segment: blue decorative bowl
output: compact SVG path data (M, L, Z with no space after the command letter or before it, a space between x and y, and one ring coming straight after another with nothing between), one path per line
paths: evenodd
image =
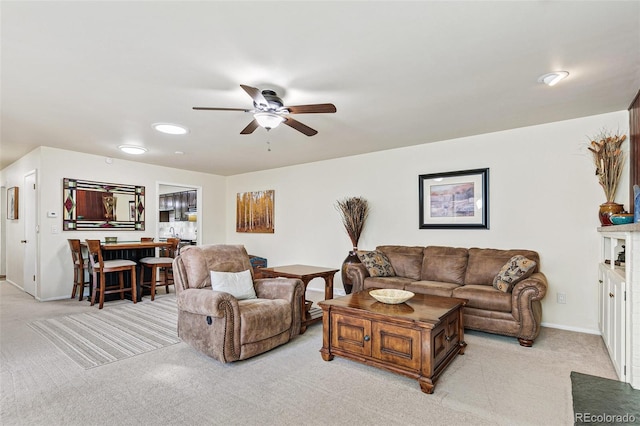
M617 225L629 224L634 222L634 214L622 213L620 214L612 214L610 217L612 224Z

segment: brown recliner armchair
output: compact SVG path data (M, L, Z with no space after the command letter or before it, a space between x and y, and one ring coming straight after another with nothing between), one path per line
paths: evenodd
M184 247L179 255L174 259L173 268L178 310L178 334L181 339L203 353L224 363L242 360L265 352L287 342L300 332L302 306L304 305L304 285L300 280L279 278L253 280L254 287L257 298L238 300L229 293L211 290L211 271L226 272L239 272L250 270L253 278L253 273L248 254L242 245L205 245Z

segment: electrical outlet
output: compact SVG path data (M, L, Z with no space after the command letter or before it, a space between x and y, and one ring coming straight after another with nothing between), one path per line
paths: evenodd
M56 225L52 225L51 228L51 233L54 234L58 234L59 232L58 226Z
M557 293L557 303L560 304L566 304L566 294L564 293Z

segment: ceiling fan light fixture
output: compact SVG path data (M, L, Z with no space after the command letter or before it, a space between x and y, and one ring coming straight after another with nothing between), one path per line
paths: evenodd
M146 151L147 153L147 149L143 147L131 145L120 145L118 148L122 151L128 154L136 155L140 155L145 153Z
M553 86L562 80L569 76L569 73L565 71L557 71L550 73L546 74L539 77L538 82L543 83L549 86Z
M254 117L260 126L269 130L277 127L281 123L285 120L283 117L277 114L266 112L260 112L255 114L254 113Z
M155 123L151 126L158 131L167 134L178 135L182 135L188 133L189 131L187 128L176 124L168 123Z

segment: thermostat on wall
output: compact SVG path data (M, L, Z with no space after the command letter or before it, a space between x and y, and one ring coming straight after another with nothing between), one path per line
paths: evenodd
M47 217L50 218L56 218L58 217L57 212L53 211L48 211L47 213Z

